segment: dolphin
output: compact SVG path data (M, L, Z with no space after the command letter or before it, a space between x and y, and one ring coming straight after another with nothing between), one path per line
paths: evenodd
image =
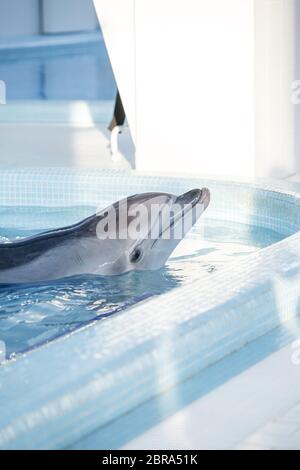
M0 244L0 284L16 284L49 281L80 275L118 275L133 270L156 270L163 266L177 245L207 207L210 200L210 194L207 188L190 190L179 196L167 193L146 193L134 195L117 202L103 210L73 225L48 231L16 241ZM176 238L175 233L178 227L182 229Z

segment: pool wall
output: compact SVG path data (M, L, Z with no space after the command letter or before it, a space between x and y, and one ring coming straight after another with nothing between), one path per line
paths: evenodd
M232 263L225 269L168 293L135 306L129 311L82 329L5 364L0 369L0 448L10 449L27 448L61 448L66 447L152 398L189 378L255 339L298 316L299 309L298 302L300 291L300 197L296 186L280 183L221 182L193 177L170 177L109 171L84 171L56 169L19 171L8 169L0 172L0 205L45 205L58 206L84 204L97 206L99 201L108 203L133 193L151 190L179 193L195 187L208 186L212 194L212 205L200 222L205 225L205 217L241 222L273 229L288 238ZM18 218L15 225L26 223Z

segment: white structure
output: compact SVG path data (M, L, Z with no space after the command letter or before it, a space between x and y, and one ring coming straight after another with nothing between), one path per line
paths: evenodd
M150 0L94 0L113 67L137 150L137 168L145 170L174 171L206 174L277 177L284 177L299 170L294 143L295 109L291 100L294 71L294 25L297 0Z

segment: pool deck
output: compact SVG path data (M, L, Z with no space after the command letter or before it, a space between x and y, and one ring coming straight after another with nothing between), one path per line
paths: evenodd
M300 183L300 172L296 173L285 179L292 182Z
M292 348L288 345L240 374L155 427L126 445L123 449L250 449L255 450L300 449L300 365L296 366L291 362Z
M9 166L22 167L26 166L45 167L55 167L59 166L66 167L126 169L130 168L130 162L123 156L119 161L114 162L111 157L109 142L109 132L106 125L99 124L89 127L73 126L66 124L18 124L2 123L0 126L0 137L1 147L0 166Z
M27 167L54 167L91 168L130 169L134 164L134 147L128 127L125 126L118 140L120 153L118 162L112 160L110 146L110 132L107 127L113 113L114 101L93 101L89 102L83 101L31 101L11 102L5 106L0 107L0 139L1 145L0 166Z

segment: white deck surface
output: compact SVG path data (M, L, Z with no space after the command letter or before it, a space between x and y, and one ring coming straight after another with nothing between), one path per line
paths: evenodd
M298 173L294 173L296 174L289 176L291 177L285 178L289 181L295 182L299 182L300 184L300 172Z
M287 449L300 449L300 365L296 366L291 361L293 349L288 345L205 396L129 443L123 449L250 449Z
M72 126L64 124L16 124L2 123L0 126L0 140L1 144L0 165L22 167L26 166L47 167L51 166L76 167L89 168L87 167L102 168L125 169L131 168L129 162L124 158L117 162L113 162L111 158L109 143L109 133L107 126L99 124L91 127L83 126Z
M89 102L81 101L14 101L0 108L0 140L1 144L0 161L0 166L29 167L33 166L44 167L66 167L128 169L134 160L134 148L128 127L125 127L118 140L120 152L123 156L117 162L112 160L110 146L110 132L107 127L113 112L114 102L108 101L94 101Z

